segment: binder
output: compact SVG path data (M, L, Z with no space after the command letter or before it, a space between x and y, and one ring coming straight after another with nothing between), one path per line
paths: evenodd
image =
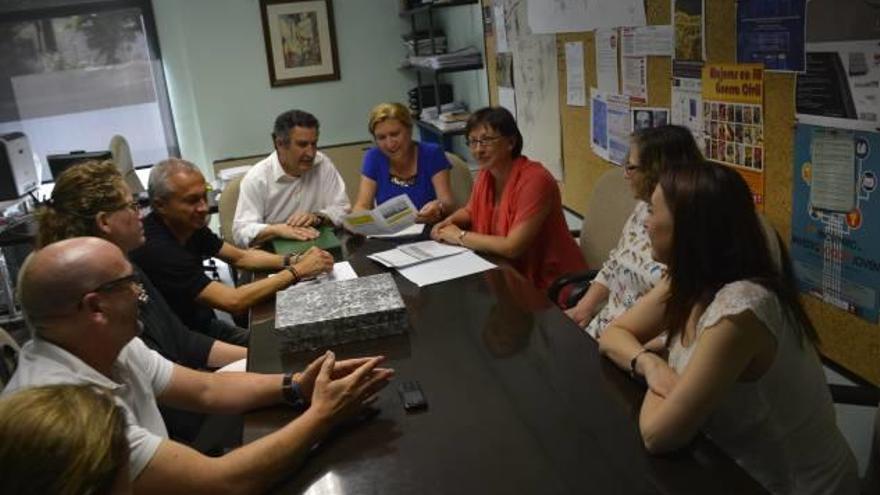
M272 246L275 252L280 255L291 254L298 254L303 253L313 246L316 246L329 252L337 260L342 260L342 248L341 243L335 234L333 226L323 226L319 228L320 236L314 240L308 241L300 241L278 238L272 240Z

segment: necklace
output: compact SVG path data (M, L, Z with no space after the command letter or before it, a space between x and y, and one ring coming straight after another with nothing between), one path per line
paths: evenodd
M389 178L391 183L397 186L402 187L409 187L413 186L416 182L417 176L417 171L409 177L402 177L395 175L392 171L391 167L389 165ZM409 159L415 162L416 158L414 155ZM415 151L415 147L413 147L413 151Z
M391 174L389 174L390 182L395 185L402 187L410 187L414 185L416 181L417 175L414 175L408 178L401 178Z

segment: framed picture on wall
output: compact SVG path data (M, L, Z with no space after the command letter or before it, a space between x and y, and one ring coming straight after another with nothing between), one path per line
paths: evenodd
M334 24L331 0L260 0L260 5L270 82L272 87L340 79Z

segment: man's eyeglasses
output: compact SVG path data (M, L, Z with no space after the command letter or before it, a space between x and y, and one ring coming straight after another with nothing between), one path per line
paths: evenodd
M118 208L117 211L123 210L126 209L133 211L131 212L139 213L140 211L140 207L138 202L134 200L131 201L126 203L125 203Z
M495 141L499 140L503 136L488 136L481 138L467 138L466 143L468 147L475 148L481 146L487 146L492 145Z
M95 292L109 292L126 285L134 285L137 291L138 304L145 304L149 301L149 297L144 288L140 276L136 273L132 273L132 274L108 281L91 290L86 292L83 297L87 294ZM80 299L80 305L83 303Z

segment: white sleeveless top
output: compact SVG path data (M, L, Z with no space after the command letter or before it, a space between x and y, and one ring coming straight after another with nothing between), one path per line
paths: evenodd
M759 284L747 281L738 281L726 285L718 292L697 323L696 336L717 324L722 318L750 311L763 323L776 339L777 351L772 364L762 377L753 382L737 382L720 401L702 428L709 437L769 491L778 494L858 494L857 462L836 425L833 405L817 353L808 340L801 340L791 317L787 315L776 295ZM680 373L685 369L696 346L683 347L679 335L670 345L669 365Z

